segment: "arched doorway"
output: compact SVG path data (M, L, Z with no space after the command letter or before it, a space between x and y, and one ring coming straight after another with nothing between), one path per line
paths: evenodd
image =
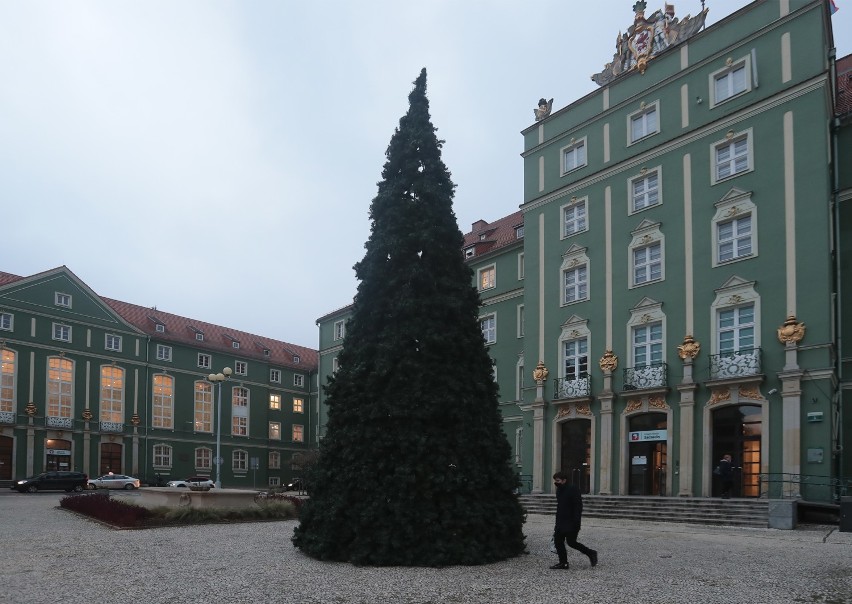
M713 433L712 458L714 468L725 453L731 455L734 472L734 482L731 497L760 497L760 482L759 478L761 462L762 412L761 406L744 404L727 406L713 411L712 417ZM717 476L713 476L712 496L721 496L721 483Z
M110 474L110 472L118 474L123 473L122 468L122 445L115 443L101 443L100 467L100 475Z
M13 447L13 438L4 436L0 436L0 480L11 480L12 478L13 465L12 461Z
M58 439L47 439L46 446L45 471L67 471L71 470L71 441Z
M631 416L629 422L628 461L629 465L628 484L628 494L640 496L665 496L667 489L666 479L667 473L667 415L662 413L645 413Z
M561 470L568 475L570 483L575 484L584 495L590 493L591 434L591 419L576 419L561 423L561 453L560 458Z

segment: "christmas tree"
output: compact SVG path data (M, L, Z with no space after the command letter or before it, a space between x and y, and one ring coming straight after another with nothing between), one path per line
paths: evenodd
M348 561L356 564L438 566L494 562L523 553L523 511L514 492L518 481L510 465L511 450L502 428L496 383L478 319L479 299L461 252L463 240L452 207L455 186L441 156L442 144L430 119L425 68L414 83L409 109L391 138L377 194L370 207L371 231L364 258L354 266L359 283L337 371L327 384L328 421L311 487L292 541L305 553L318 559Z

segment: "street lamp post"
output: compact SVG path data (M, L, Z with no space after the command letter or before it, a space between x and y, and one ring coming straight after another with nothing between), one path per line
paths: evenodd
M221 488L221 467L222 463L221 450L221 394L222 382L230 378L233 370L229 367L225 367L220 374L209 374L208 380L216 384L218 388L217 399L217 419L216 442L216 458L214 461L216 468L215 488Z

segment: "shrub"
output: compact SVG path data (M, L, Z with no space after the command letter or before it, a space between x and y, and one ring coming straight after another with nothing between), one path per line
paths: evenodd
M159 507L151 509L110 498L108 494L98 493L66 496L60 500L59 506L122 528L149 528L158 526L200 524L262 520L284 520L298 517L298 510L301 500L288 496L277 495L269 497L258 507L249 507L242 509L196 508L188 506L182 507Z

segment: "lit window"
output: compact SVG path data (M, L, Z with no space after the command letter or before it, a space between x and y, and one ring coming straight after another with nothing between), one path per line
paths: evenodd
M304 403L302 398L293 398L293 413L304 413Z
M213 389L211 383L204 381L196 381L194 392L194 428L196 432L213 433Z
M479 290L493 289L496 285L496 267L493 265L478 270L478 280Z
M124 391L124 370L118 367L112 366L102 366L100 380L100 421L104 422L123 423L124 401L123 397Z
M152 427L156 428L169 429L173 429L174 399L174 379L170 376L163 374L155 374L153 380Z
M4 348L0 350L0 411L8 413L14 412L16 408L16 353L8 349Z
M269 408L272 410L281 410L281 394L270 394L269 399Z
M562 166L562 171L563 175L587 165L586 142L585 138L562 149L562 155L563 159Z
M281 440L281 422L269 422L269 439L274 440Z
M292 427L292 438L293 442L304 442L304 427L301 425L295 425L295 423Z
M47 400L47 417L57 417L70 419L72 414L74 385L73 376L73 364L70 360L59 357L50 357L48 361Z

